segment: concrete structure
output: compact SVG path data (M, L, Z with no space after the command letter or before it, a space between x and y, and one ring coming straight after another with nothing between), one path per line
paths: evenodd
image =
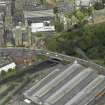
M75 61L75 62L69 65L68 65L66 69L63 69L57 68L54 70L48 75L40 81L35 84L37 85L35 85L24 93L24 97L37 105L95 105L97 100L101 99L102 95L104 94L105 88L105 76L98 74L98 72L90 67L87 67L82 65L77 62L79 61Z

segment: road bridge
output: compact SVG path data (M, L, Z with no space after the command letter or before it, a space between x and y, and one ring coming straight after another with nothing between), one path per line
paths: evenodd
M90 67L96 70L100 73L105 75L105 68L97 64L96 64L90 60L86 61L88 60L84 60L79 58L66 55L55 52L53 52L46 50L40 49L26 48L0 48L0 53L5 55L5 54L9 55L8 54L12 55L10 54L15 53L24 53L33 54L33 53L37 55L43 55L47 57L57 59L63 61L67 61L71 63L75 61L76 61L81 64L87 67Z

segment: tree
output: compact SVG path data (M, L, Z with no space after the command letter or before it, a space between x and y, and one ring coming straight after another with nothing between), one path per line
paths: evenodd
M57 32L60 32L64 30L64 24L60 21L59 16L55 21L55 28Z
M79 20L79 23L82 23L84 21L85 15L83 14L84 13L79 10L78 9L75 13L75 17Z
M56 38L51 38L53 39L47 39L46 44L45 42L47 49L50 49L52 51L58 51L58 43L59 43Z
M8 71L8 72L12 72L14 70L10 68Z
M86 25L81 28L80 28L77 30L72 30L68 32L64 32L59 34L59 36L54 37L54 38L47 41L47 47L48 49L53 51L64 52L69 55L76 56L80 57L82 53L83 57L85 53L89 58L94 59L100 59L105 58L105 23L100 23L102 24L97 24L90 26Z
M47 2L46 0L40 0L41 5L45 5Z
M2 70L1 72L1 76L4 78L6 75L6 71Z
M96 2L94 5L94 8L97 10L103 9L104 8L104 4L100 2Z
M102 0L102 3L105 4L105 0Z
M44 4L44 0L40 0L41 4L43 5Z
M54 10L54 14L57 14L58 12L58 7L54 7L53 12Z

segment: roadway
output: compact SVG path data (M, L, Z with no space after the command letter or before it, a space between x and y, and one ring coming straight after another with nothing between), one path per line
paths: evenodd
M54 52L53 52L46 50L40 49L26 48L0 48L0 53L5 55L6 54L10 54L11 55L13 53L24 53L33 54L33 53L37 55L43 55L48 57L51 58L57 59L63 61L67 61L71 63L75 61L76 61L81 64L87 67L90 67L96 70L100 73L105 75L105 68L101 66L96 64L90 60L87 61L79 58L66 55Z

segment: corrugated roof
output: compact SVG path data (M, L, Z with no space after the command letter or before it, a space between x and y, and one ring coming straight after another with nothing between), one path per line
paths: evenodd
M64 69L57 69L50 73L50 74L40 81L34 86L30 89L24 93L25 97L29 99L35 103L39 105L41 104L42 105L86 105L96 98L97 95L105 89L105 77L101 75L99 75L96 71L91 68L87 68L79 64L75 63Z

